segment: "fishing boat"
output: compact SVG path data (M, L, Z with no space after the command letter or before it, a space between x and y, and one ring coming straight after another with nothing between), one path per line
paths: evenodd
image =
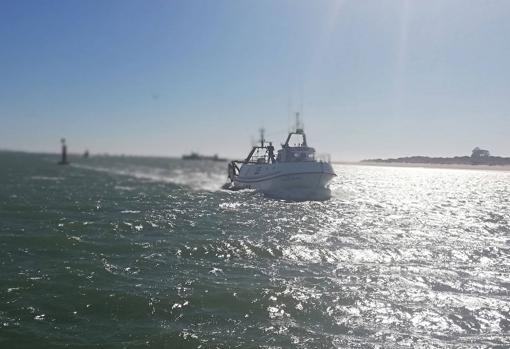
M230 181L229 187L234 190L243 189L254 189L269 197L298 201L311 200L327 200L332 196L329 187L329 183L336 175L331 165L329 158L323 159L318 159L314 148L308 146L305 132L302 124L299 120L299 113L297 112L295 129L289 132L285 142L275 156L273 142L265 142L263 129L259 144L255 145L245 159L230 162L228 166L228 177Z
M209 156L201 155L195 152L190 153L192 154L184 155L182 156L182 160L208 160L221 162L225 162L228 160L225 158L221 158L216 154L212 156Z

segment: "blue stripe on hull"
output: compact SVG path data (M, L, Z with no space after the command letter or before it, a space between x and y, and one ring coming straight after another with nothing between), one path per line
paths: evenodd
M305 175L314 174L327 175L336 176L336 174L327 172L299 172L301 173L285 174L273 175L266 177L259 178L253 179L249 179L243 180L238 177L235 180L241 183L254 183L271 180L277 178L288 176L294 176Z

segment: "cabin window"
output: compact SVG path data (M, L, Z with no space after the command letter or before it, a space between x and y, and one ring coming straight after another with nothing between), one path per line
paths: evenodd
M297 161L295 162L302 161L306 161L307 155L308 154L300 152L296 152L292 154L293 156L292 162L293 161Z

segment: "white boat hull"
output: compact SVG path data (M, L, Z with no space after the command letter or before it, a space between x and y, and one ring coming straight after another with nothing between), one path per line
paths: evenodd
M332 196L328 185L332 178L336 176L330 164L323 162L301 162L299 163L254 164L244 164L241 168L239 175L234 180L234 187L237 189L254 189L263 193L268 196L290 200L327 200Z

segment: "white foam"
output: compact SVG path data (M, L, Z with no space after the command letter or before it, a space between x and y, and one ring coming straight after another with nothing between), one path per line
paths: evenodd
M134 177L135 178L157 182L172 183L189 187L194 190L215 191L220 190L225 181L225 175L218 173L214 173L196 170L195 171L189 170L189 171L179 168L171 170L167 169L147 167L121 168L111 168L99 166L94 166L79 164L72 164L73 167L111 174ZM118 185L117 188L121 189Z

